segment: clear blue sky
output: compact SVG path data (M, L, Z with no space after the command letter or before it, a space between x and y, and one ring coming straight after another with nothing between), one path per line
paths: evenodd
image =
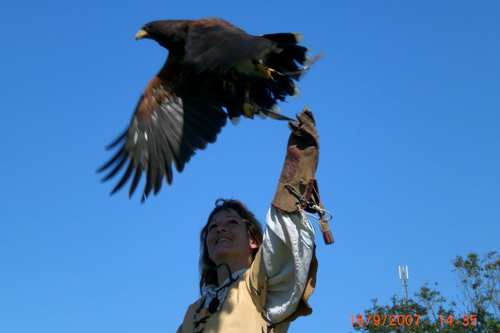
M320 163L317 174L324 204L335 215L331 224L336 244L326 247L318 237L319 272L316 291L312 297L313 315L296 321L289 332L351 332L350 317L369 307L374 297L385 305L392 294L402 294L397 265L408 265L410 295L428 280L440 282L439 290L451 300L456 291L450 260L456 256L500 249L500 2L496 1L213 1L15 1L3 2L0 15L3 28L0 36L1 156L0 247L0 333L51 332L175 332L188 305L198 298L198 234L218 196L243 199L263 222L282 168L288 131L285 122L257 119L224 128L216 143L196 155L181 174L175 173L173 185L141 206L139 194L129 200L125 190L109 198L113 183L100 184L96 169L112 155L103 149L126 128L142 89L163 64L168 52L151 40L134 41L134 35L143 24L156 19L224 18L252 34L297 31L305 33L303 44L324 55L301 83L301 98L282 104L282 113L292 116L307 104L315 113L321 138Z

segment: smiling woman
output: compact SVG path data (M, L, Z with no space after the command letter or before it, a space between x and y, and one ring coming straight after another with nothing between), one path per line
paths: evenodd
M216 202L216 207L209 216L207 223L200 233L200 246L201 250L200 259L200 271L201 275L200 286L200 291L204 285L220 285L228 276L228 270L214 270L215 266L225 263L230 267L232 271L250 267L258 250L262 244L263 234L261 224L258 222L253 213L248 210L243 202L236 200L230 200L218 199Z
M266 218L267 226L264 233L259 222L242 201L218 199L214 208L200 234L200 288L201 298L189 307L182 323L177 332L181 333L210 332L270 332L279 333L286 332L291 322L300 316L308 315L313 311L307 302L314 289L317 267L317 262L314 252L314 229L302 210L306 208L296 195L309 202L314 199L312 193L316 193L315 199L319 205L319 196L316 191L314 176L318 160L319 143L313 116L309 109L298 115L298 122L289 124L292 131L288 144L287 155L276 194Z

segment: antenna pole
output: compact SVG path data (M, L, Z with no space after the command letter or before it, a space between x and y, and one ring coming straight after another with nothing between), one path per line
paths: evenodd
M405 302L409 300L408 299L407 286L408 286L407 281L409 279L408 272L408 267L406 266L399 266L399 278L402 282L403 292L403 298Z

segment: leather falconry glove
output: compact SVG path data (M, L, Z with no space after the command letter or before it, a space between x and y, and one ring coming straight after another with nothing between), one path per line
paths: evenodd
M325 211L319 195L318 185L314 175L318 164L319 156L319 136L316 130L314 117L312 112L305 106L302 113L297 115L297 123L289 122L289 127L292 132L289 137L286 157L275 195L272 205L275 209L283 213L290 214L297 214L301 209L311 213L318 213L320 220L320 227L326 244L332 244L334 241L324 214Z

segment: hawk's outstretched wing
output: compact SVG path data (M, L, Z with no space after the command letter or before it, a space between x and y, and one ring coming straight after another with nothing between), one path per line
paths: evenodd
M107 148L112 148L120 144L120 149L110 161L98 170L112 169L103 181L110 179L127 163L126 171L111 193L118 191L130 178L134 174L129 193L130 197L135 190L143 171L147 174L143 200L147 197L152 189L157 194L161 187L164 176L168 185L173 181L172 163L179 173L184 169L185 165L195 153L195 149L204 149L208 143L213 143L221 129L225 125L227 116L220 106L201 94L194 96L181 92L175 93L169 91L165 82L156 76L148 85L139 101L130 125L126 132Z

